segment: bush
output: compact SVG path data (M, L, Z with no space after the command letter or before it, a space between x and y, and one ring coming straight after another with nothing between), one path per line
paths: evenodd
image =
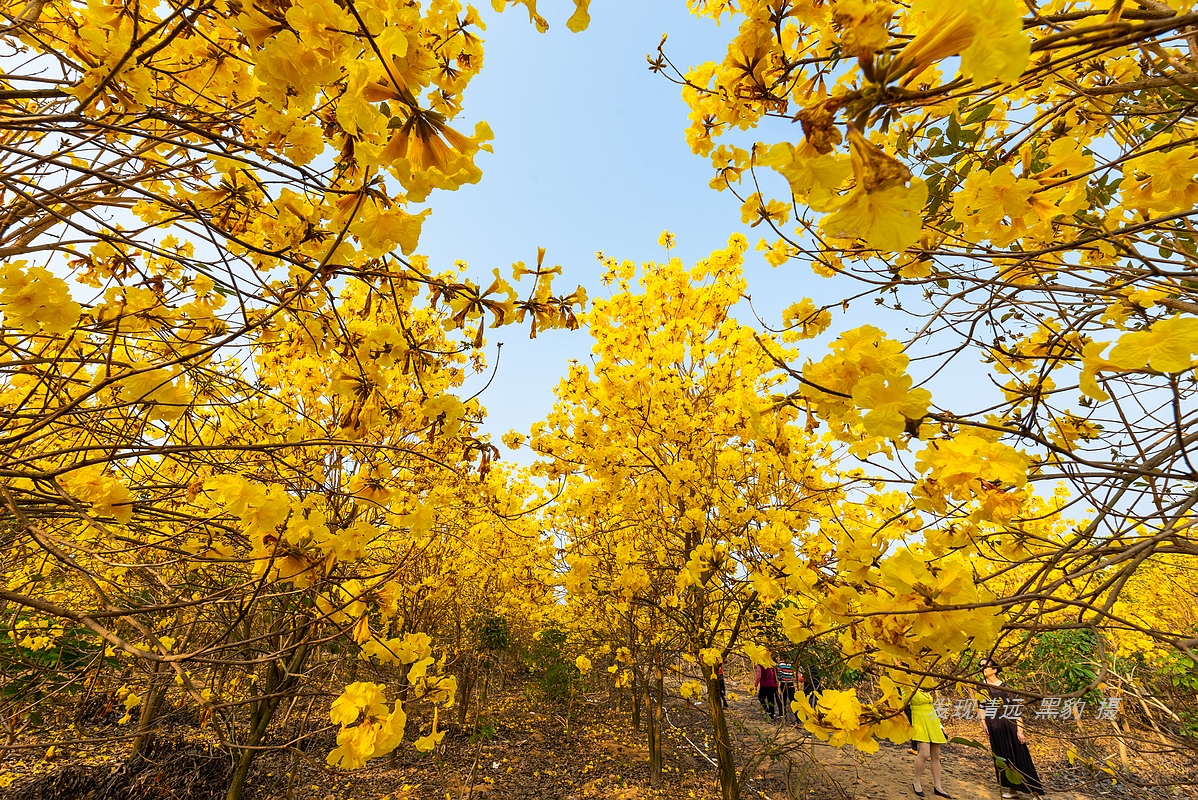
M501 616L485 616L478 622L477 636L480 647L485 651L494 652L507 650L514 641L506 618Z
M1027 666L1022 671L1030 682L1046 694L1072 694L1091 686L1097 676L1098 644L1095 632L1089 629L1069 629L1032 634L1030 641L1030 653L1023 663ZM1098 699L1096 690L1086 694L1086 700L1094 701Z
M845 657L837 645L832 641L810 640L799 648L798 655L800 667L805 675L809 674L813 666L817 673L816 686L818 690L831 689L839 690L856 685L864 677L865 673L848 665Z
M1170 653L1158 673L1159 677L1168 682L1169 704L1180 717L1180 735L1192 740L1198 741L1198 699L1198 662L1181 653ZM1184 708L1182 704L1189 704L1191 708Z
M564 647L568 638L568 634L555 626L539 631L536 641L527 657L526 662L536 677L536 683L542 694L548 699L558 702L568 698L572 683L578 672L574 664L568 661L564 653Z

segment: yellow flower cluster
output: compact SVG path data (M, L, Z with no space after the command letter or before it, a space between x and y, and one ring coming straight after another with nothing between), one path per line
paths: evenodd
M56 334L66 333L78 322L81 312L81 306L71 298L69 288L64 280L42 267L27 267L26 261L15 261L0 266L0 311L3 315L0 325L29 334L41 332Z

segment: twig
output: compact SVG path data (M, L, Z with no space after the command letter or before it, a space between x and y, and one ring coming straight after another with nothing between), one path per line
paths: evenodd
M718 762L714 760L700 747L693 742L687 735L683 729L673 723L663 705L663 717L670 726L676 731L690 744L694 751L707 761L712 766L718 768Z

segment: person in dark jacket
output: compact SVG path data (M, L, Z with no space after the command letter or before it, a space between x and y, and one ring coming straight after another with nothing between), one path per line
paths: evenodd
M807 698L809 704L814 708L818 700L818 694L822 689L822 682L818 671L814 662L810 662L802 672L803 676L803 691Z

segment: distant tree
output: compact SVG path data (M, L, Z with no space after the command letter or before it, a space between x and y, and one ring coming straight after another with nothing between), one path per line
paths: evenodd
M688 269L677 259L641 267L607 259L605 281L616 286L611 298L596 300L585 321L595 342L593 367L575 364L558 388L554 411L533 429L531 444L544 477L566 482L551 519L563 542L569 569L564 578L572 618L584 629L603 631L618 654L617 668L632 671L645 703L651 767L656 782L661 774L660 706L663 701L663 671L679 650L701 669L704 687L683 684L683 694L705 693L712 723L723 798L738 797L738 777L715 669L737 648L763 585L768 606L776 599L775 578L798 561L794 539L817 538L813 525L840 493L822 447L783 416L762 418L757 394L770 391L786 378L754 340L754 331L733 319L729 311L743 292L744 237L734 237L727 247ZM758 663L771 664L766 648L751 642L742 646Z

